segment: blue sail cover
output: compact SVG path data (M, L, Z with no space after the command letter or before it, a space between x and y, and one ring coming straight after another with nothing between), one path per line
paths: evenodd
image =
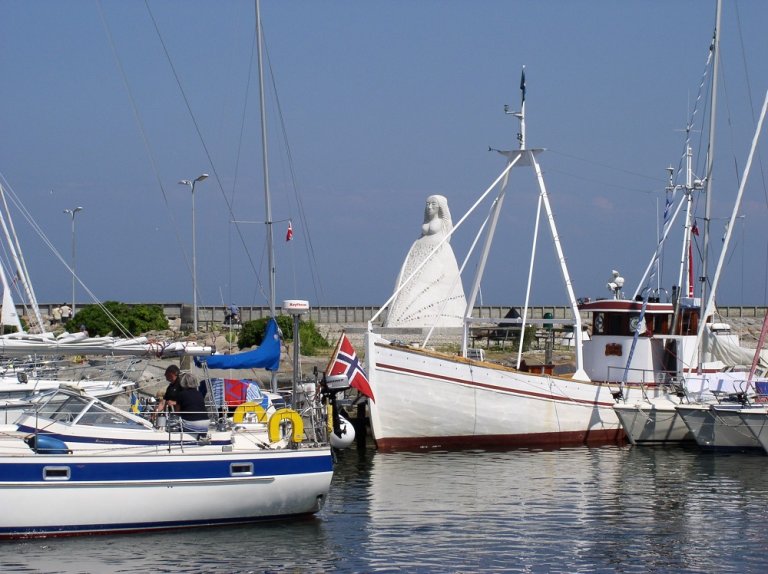
M267 325L263 342L258 348L242 353L227 355L216 355L195 357L195 363L199 368L204 363L211 369L248 369L263 368L270 371L277 371L279 367L281 347L276 320L271 318Z

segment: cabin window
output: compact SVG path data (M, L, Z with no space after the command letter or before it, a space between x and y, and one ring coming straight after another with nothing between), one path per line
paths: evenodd
M43 468L43 476L44 480L51 481L65 481L70 479L71 475L70 467L66 466L56 467L51 466L47 466Z
M230 465L230 472L231 476L253 476L253 463L234 463Z
M604 313L594 313L593 324L595 334L603 334L605 329L604 318Z
M137 422L131 420L121 414L108 410L98 403L94 403L88 409L78 420L78 424L85 425L107 426L125 428L146 428Z
M626 333L628 328L628 322L623 314L615 313L605 313L605 334L610 335L622 335Z

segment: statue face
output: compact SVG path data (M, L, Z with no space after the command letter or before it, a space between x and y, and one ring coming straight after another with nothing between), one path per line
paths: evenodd
M438 214L439 208L437 200L429 199L426 204L426 214L430 219L434 217Z

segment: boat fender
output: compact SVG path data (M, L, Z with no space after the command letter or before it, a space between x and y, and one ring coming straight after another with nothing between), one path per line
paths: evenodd
M350 421L340 414L338 415L339 423L339 435L334 430L334 408L332 404L328 404L327 409L327 425L329 440L332 447L339 449L347 448L354 442L356 434L355 428Z
M237 406L233 414L233 423L250 422L266 422L267 418L267 414L264 408L260 404L253 402L247 402ZM251 421L247 420L253 417L249 416L252 412L255 415L256 421Z
M268 434L270 442L276 442L283 438L283 434L281 428L283 422L287 421L291 423L291 431L290 440L295 443L300 443L304 438L304 434L303 421L298 412L288 408L280 408L269 418L268 425Z
M343 416L339 416L341 432L341 436L339 436L333 431L329 433L331 446L337 449L341 449L349 447L355 442L356 432L352 423Z
M71 454L72 452L67 446L65 442L49 435L41 434L34 434L25 437L24 441L36 454Z

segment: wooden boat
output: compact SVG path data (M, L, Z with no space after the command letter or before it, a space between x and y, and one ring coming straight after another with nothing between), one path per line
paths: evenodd
M584 370L581 340L583 329L538 158L543 150L525 148L525 74L524 69L521 83L522 111L514 114L521 122L520 149L503 153L507 159L507 166L475 203L473 209L490 197L494 200L486 223L488 229L475 280L467 302L461 355L456 356L399 344L374 331L372 317L366 336L366 365L374 400L369 403L372 430L378 448L383 450L520 446L551 446L622 441L624 434L613 407L615 402L610 385L592 382ZM571 375L556 375L524 369L519 357L513 368L469 357L469 329L477 320L471 317L495 228L505 197L510 170L521 166L532 167L539 185L539 210L536 217L536 234L543 205L558 259L573 318L565 321L573 326L576 369ZM519 318L504 320L513 325L526 325L527 302ZM452 229L443 242L462 225L469 213ZM486 224L473 244L478 244ZM407 277L399 288L407 286ZM433 250L438 252L442 243Z

